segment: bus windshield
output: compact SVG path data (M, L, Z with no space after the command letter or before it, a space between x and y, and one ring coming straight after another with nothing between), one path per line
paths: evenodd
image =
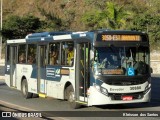
M149 51L148 47L116 47L113 46L109 47L96 47L95 50L95 62L97 63L97 67L99 70L101 74L115 74L126 75L126 72L128 68L133 68L135 72L134 76L135 75L139 75L146 74L150 71L148 71L149 57Z

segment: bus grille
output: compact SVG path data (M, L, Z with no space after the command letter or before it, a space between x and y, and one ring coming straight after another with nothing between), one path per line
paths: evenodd
M131 80L126 81L125 79L125 81L119 80L121 81L115 80L111 80L113 81L108 81L107 84L112 85L118 85L122 86L131 85L135 85L142 84L146 81L144 80L133 80L129 81Z
M133 98L133 100L140 99L144 98L143 97L143 92L139 92L137 93L131 93L123 94L119 94L115 93L117 94L113 93L109 93L109 95L111 98L111 100L122 100L122 97L125 96L132 96Z

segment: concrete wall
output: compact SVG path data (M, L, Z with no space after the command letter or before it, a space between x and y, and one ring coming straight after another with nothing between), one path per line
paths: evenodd
M160 51L153 51L153 53L152 51L150 55L151 59L151 68L153 69L153 73L156 74L160 74Z
M4 59L0 59L0 66L4 66L5 62L5 60Z
M3 79L4 79L4 74L5 72L4 69L5 71L4 66L4 61L5 63L4 59L0 59L0 80Z

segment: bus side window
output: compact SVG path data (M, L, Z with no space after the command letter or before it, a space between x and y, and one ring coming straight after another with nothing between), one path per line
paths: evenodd
M68 51L67 55L68 53L67 58L67 64L71 66L73 65L74 55L74 50L72 45L68 47Z
M18 63L26 63L26 45L19 45L18 52Z
M51 43L49 46L49 52L50 50L49 55L49 65L56 65L60 64L59 58L60 54L59 56L60 43Z
M29 44L28 47L27 58L27 62L28 64L32 64L36 63L36 45L34 44Z
M19 57L19 63L25 63L26 57L25 58L25 53L21 53Z
M62 45L63 46L62 49L62 55L61 53L62 57L62 65L67 65L72 66L73 65L74 55L74 43L72 42L63 42Z

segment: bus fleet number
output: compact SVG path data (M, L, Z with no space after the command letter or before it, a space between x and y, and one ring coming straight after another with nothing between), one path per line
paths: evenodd
M140 90L141 88L141 86L137 86L133 87L130 87L130 90Z

